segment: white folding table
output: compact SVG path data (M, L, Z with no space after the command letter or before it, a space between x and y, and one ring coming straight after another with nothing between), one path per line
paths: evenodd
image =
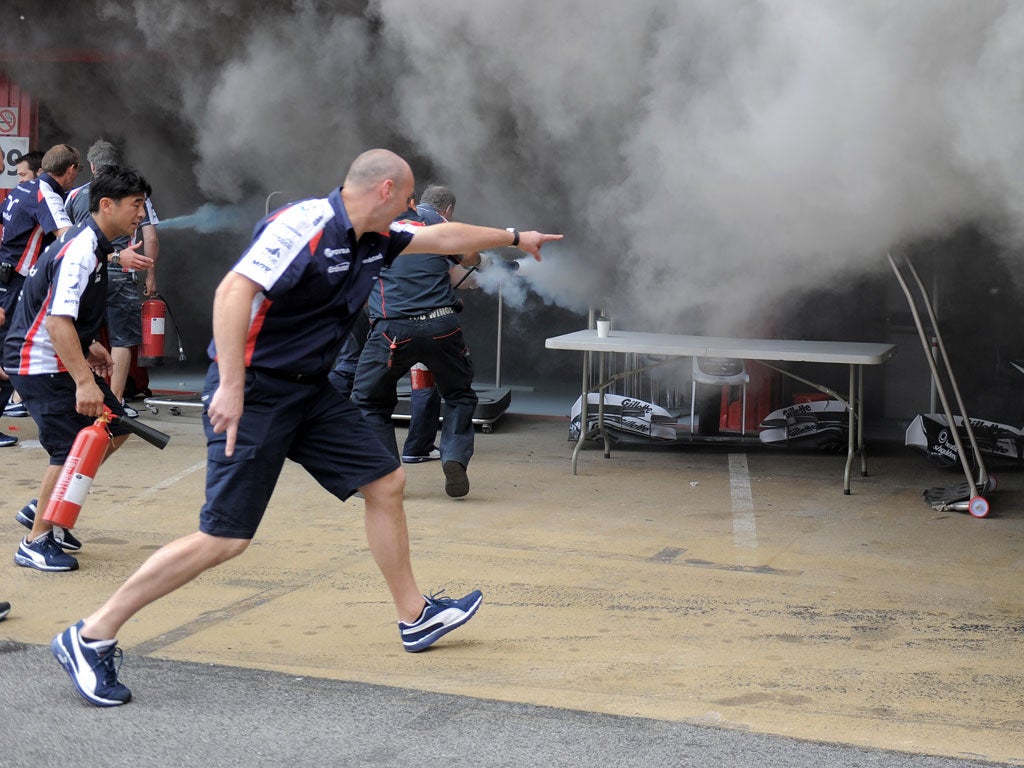
M847 398L837 396L847 404L849 423L848 450L844 476L844 493L849 495L851 470L855 455L860 454L862 475L866 476L867 470L863 434L863 366L882 364L895 354L895 345L884 343L767 339L745 339L612 330L608 337L598 337L596 329L578 331L546 339L547 349L583 351L584 355L580 435L572 454L572 473L576 475L578 455L587 437L587 409L589 392L595 390L599 392L599 429L603 430L603 393L614 379L600 382L593 388L590 384L591 358L593 354L632 353L674 357L730 358L768 362L801 362L849 365L849 394ZM779 368L774 369L825 391L830 391ZM605 436L605 448L607 457L609 442Z

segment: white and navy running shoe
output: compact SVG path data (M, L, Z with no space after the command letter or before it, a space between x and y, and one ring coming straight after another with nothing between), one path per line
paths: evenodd
M52 653L68 674L78 691L89 703L103 707L119 706L131 700L131 691L118 680L118 672L123 655L115 640L109 640L86 643L82 640L80 632L84 622L80 621L52 639L50 646Z
M426 604L419 618L413 623L399 622L400 633L406 652L418 652L424 650L447 633L461 626L472 618L482 601L482 593L477 589L460 599L441 596L439 592L425 597Z
M76 570L79 566L77 559L65 553L56 539L52 530L43 535L38 537L31 543L23 538L14 557L15 564L21 566L49 572L59 572Z

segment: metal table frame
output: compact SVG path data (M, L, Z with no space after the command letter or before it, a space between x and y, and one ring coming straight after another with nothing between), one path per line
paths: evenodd
M732 358L764 362L804 362L830 364L845 364L849 366L849 393L846 397L775 366L770 367L827 393L846 404L849 416L849 433L847 459L844 474L844 494L850 494L850 478L855 455L860 455L862 477L867 475L863 430L863 366L882 364L895 354L895 345L883 343L763 339L744 339L623 331L613 330L608 337L598 337L596 330L587 329L545 339L547 349L583 351L584 355L581 401L581 433L572 453L572 474L576 475L579 452L589 435L586 428L589 393L596 390L599 394L598 413L598 430L604 439L605 456L610 458L610 443L604 430L603 416L604 394L608 386L623 376L634 374L653 366L646 366L605 379L604 372L606 355L614 353L634 353L664 356L672 358L690 357ZM598 353L599 381L593 388L590 383L591 360L594 353Z

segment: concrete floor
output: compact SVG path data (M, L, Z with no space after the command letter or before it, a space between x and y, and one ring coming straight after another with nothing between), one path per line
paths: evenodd
M867 478L854 477L853 496L841 494L842 456L757 449L742 453L706 448L616 450L608 461L595 449L582 454L579 475L570 476L566 419L509 414L478 439L468 498L448 499L437 463L408 466L407 505L416 573L422 589L460 594L479 586L486 599L476 619L422 655L402 652L388 595L365 546L359 499L340 505L295 466L287 466L258 538L247 553L138 614L119 637L127 655L193 661L769 733L813 740L1024 765L1024 599L1024 508L1020 472L1003 473L989 519L932 511L920 498L921 489L962 479L934 468L902 446L874 446ZM0 598L15 605L0 638L38 644L92 609L160 545L194 529L203 494L204 443L198 418L161 413L144 419L174 436L163 453L132 439L100 473L76 529L85 544L78 573L44 574L14 566L10 558L23 531L12 516L34 493L45 459L30 419L3 420L24 442L3 452L4 472L0 484L8 557L0 567ZM134 677L135 697L159 695L159 679ZM54 666L54 686L68 682Z

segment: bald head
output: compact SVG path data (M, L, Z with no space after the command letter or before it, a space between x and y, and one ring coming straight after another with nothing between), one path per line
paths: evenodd
M413 193L414 183L413 172L407 162L393 152L383 149L373 149L363 153L354 160L346 176L341 192L344 204L358 236L367 231L385 231L395 217L406 209L409 196Z
M385 149L373 149L362 153L354 160L349 169L343 185L358 190L374 187L386 180L390 180L400 185L412 178L412 172L408 163L395 153Z

